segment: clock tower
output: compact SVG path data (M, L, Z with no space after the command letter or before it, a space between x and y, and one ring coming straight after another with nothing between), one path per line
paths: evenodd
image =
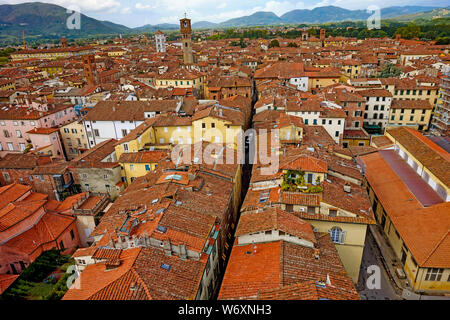
M192 46L191 35L192 31L191 26L191 20L186 18L180 19L180 32L182 36L183 54L184 64L188 65L189 64L193 64L194 62L192 50Z

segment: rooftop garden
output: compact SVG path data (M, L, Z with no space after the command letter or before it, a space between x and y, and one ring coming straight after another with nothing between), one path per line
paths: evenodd
M320 180L318 176L316 179L316 184L307 183L305 177L305 172L301 170L287 170L283 176L283 180L281 184L281 191L289 191L307 193L319 193L323 191L323 187L320 184Z
M8 289L6 289L0 297L0 300L11 300L15 301L26 300L60 300L68 289L67 286L67 280L70 275L67 271L68 267L74 264L70 256L61 254L58 250L53 249L43 253L32 263L26 268Z

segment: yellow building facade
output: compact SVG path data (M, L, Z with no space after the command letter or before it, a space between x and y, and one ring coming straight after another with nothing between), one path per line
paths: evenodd
M123 153L118 161L121 166L121 173L124 181L128 185L130 184L137 178L145 175L149 172L155 170L160 160L167 156L167 152L161 151L142 151L134 153Z
M146 121L118 142L115 147L116 155L122 166L122 176L127 183L131 183L131 179L146 174L147 171L155 169L154 168L158 161L132 162L123 160L123 155L133 153L138 153L149 150L171 150L174 145L185 144L194 144L200 142L204 142L224 144L231 149L237 149L237 138L242 129L242 126L232 125L230 121L209 116L192 121L184 118L177 118L180 120L176 120L166 115L161 115L156 118L147 119Z
M61 139L63 143L67 158L67 160L71 160L75 158L83 152L89 148L89 146L86 133L82 122L74 121L70 123L60 127Z
M432 113L432 109L403 109L391 108L389 117L388 126L412 126L420 130L427 130L429 125Z

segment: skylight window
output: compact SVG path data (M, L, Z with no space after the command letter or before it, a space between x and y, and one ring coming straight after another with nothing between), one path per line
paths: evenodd
M163 233L166 233L167 229L166 227L161 226L157 226L157 230Z
M180 181L182 178L182 176L175 174L171 174L173 175L169 175L164 179L167 180L175 180Z
M166 264L161 264L161 268L166 269L164 270L170 271L171 267L170 265Z
M165 211L165 208L162 208L158 209L155 213L155 214L159 214Z

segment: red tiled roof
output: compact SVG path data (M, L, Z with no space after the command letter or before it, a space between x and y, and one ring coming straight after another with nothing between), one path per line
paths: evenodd
M293 159L288 159L280 163L280 168L290 170L300 170L312 172L327 173L327 163L319 159L306 155L301 155Z
M143 151L131 153L122 153L119 159L118 162L123 163L157 163L168 156L166 151L161 151L155 150L153 151Z
M379 152L359 157L365 169L365 176L370 186L373 190L391 221L415 259L419 266L423 267L446 268L450 268L450 236L449 232L450 228L450 220L447 215L450 210L450 202L445 202L427 207L423 207L413 194L401 179L389 165Z
M311 225L299 218L276 207L267 208L262 211L258 211L250 213L243 213L240 218L236 234L237 237L247 234L257 232L271 230L279 230L308 241L315 243L316 241Z
M42 128L36 128L35 126L35 128L26 132L26 133L31 134L41 134L46 135L59 131L59 129L57 128L46 128L40 127Z
M337 299L345 299L349 297L357 299L358 295L351 279L347 277L335 247L329 235L324 233L316 233L317 244L315 248L306 247L281 240L277 241L244 245L234 245L222 283L218 299L260 299L260 293L268 292L272 293L282 288L286 291L290 291L287 287L307 281L313 281L324 289L331 287L329 295ZM295 294L289 298L295 299L299 297ZM325 284L328 277L331 283ZM319 255L319 259L315 259L315 255Z
M19 277L19 275L4 274L0 274L0 295Z

